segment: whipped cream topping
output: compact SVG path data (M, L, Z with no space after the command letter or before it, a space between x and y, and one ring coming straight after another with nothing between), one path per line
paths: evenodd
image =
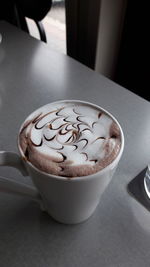
M89 104L75 101L65 102L61 101L46 105L30 115L24 123L19 134L19 143L25 159L29 161L39 169L48 173L63 176L71 177L87 175L94 173L102 169L111 163L117 156L120 150L120 131L118 126L114 120L107 114L103 111Z

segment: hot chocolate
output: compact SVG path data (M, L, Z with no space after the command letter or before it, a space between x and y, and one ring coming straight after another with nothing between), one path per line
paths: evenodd
M83 102L69 100L71 101L59 101L42 107L30 115L24 123L21 128L19 136L19 143L23 157L27 161L31 163L40 170L50 174L66 177L86 176L97 172L104 168L114 161L120 150L121 145L120 128L113 118L103 110L91 104Z

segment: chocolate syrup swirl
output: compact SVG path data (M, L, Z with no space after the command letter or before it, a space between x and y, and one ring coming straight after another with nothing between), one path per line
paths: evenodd
M120 149L120 132L117 125L108 115L103 112L90 107L87 107L81 104L76 105L71 102L63 103L55 106L49 105L47 109L41 110L28 120L26 120L20 132L19 139L21 148L25 156L26 160L31 161L32 164L46 172L58 175L69 177L87 175L97 171L106 166L116 157ZM81 170L80 166L84 166L85 167ZM85 175L83 172L84 168Z

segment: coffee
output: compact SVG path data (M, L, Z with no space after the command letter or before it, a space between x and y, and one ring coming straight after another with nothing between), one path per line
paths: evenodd
M19 144L23 158L40 170L47 173L65 177L71 177L86 176L98 172L113 162L119 153L121 145L121 135L119 126L112 117L103 110L89 103L77 101L60 101L46 105L40 108L29 116L23 124L19 134Z

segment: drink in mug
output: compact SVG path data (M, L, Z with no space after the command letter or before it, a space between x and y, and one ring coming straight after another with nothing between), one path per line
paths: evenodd
M100 107L90 103L76 100L65 100L48 104L40 108L34 112L25 120L20 129L18 137L18 145L20 153L20 157L24 167L32 179L38 191L45 210L54 218L60 222L69 223L76 223L81 222L89 218L96 208L100 200L101 196L111 179L122 154L124 146L124 138L122 130L116 119L109 113Z
M93 174L107 167L117 156L121 147L121 135L120 130L116 122L107 114L103 111L92 107L86 103L70 102L65 101L46 105L34 113L27 119L21 128L19 136L19 144L24 160L30 162L41 171L59 176L72 178L81 176L85 176Z

